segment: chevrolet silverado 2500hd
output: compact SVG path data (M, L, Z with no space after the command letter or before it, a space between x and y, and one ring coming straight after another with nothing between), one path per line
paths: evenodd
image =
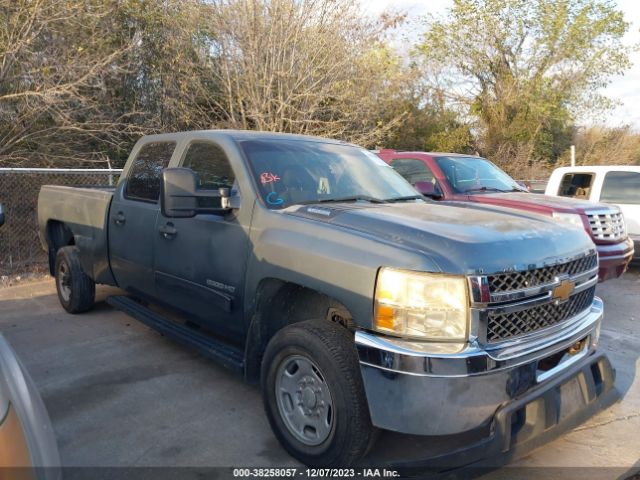
M391 165L425 195L435 199L481 203L516 209L549 216L563 222L571 223L583 228L591 237L596 246L599 256L599 280L603 281L621 276L626 270L634 254L634 243L627 233L623 215L618 206L592 203L582 200L531 194L521 187L504 172L488 160L476 156L447 153L403 152L392 150L379 150L378 155Z
M577 424L598 409L604 394L612 389L613 372L607 358L596 350L604 305L595 295L598 268L596 248L584 231L538 216L492 206L426 201L394 170L370 152L343 142L303 136L236 131L198 131L142 137L135 146L115 190L42 186L38 208L41 237L62 306L73 314L92 307L96 283L118 285L130 295L111 297L108 302L158 330L261 383L266 413L276 436L287 451L307 465L351 465L363 458L380 428L424 437L473 432L483 434L463 462L499 453Z

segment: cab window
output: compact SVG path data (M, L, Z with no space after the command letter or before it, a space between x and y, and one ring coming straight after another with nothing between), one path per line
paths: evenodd
M606 174L603 183L600 201L609 203L622 204L640 204L640 172L611 171Z
M235 180L235 176L231 167L228 159L223 149L217 145L209 142L194 142L189 146L184 158L183 167L189 168L196 172L198 177L197 188L201 190L217 190L220 188L227 188L232 189Z
M144 145L139 151L133 162L125 190L125 197L133 200L151 202L157 202L159 198L161 182L161 171L168 166L175 147L175 142L153 142Z
M217 191L221 188L228 188L231 194L235 195L235 177L229 161L225 152L220 146L209 142L199 141L190 144L185 154L182 166L193 170L197 175L197 190L206 190ZM202 207L220 208L221 204L221 199L217 197L199 198L197 203Z
M432 172L424 162L416 159L396 159L391 162L391 166L410 183L414 186L418 182L429 182L435 185L436 184L436 180Z
M558 195L561 196L588 199L590 195L593 182L595 175L592 173L570 173L564 175L561 181Z

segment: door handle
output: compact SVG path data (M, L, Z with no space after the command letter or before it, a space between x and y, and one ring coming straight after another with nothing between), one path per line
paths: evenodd
M173 225L172 223L167 223L166 225L160 226L158 230L159 230L160 233L164 238L169 239L173 237L177 234L177 230Z
M118 212L113 218L115 224L118 225L124 225L125 221L126 223L126 218L124 214L122 212Z

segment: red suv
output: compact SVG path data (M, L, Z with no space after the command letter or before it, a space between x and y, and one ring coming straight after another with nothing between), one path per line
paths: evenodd
M486 159L475 156L448 153L402 152L385 149L376 152L379 157L389 164L425 196L438 200L474 202L512 208L554 217L558 220L581 226L586 230L596 245L599 256L599 281L618 277L624 273L634 253L634 246L627 234L623 216L618 207L612 205L600 204L570 198L531 194L503 171Z

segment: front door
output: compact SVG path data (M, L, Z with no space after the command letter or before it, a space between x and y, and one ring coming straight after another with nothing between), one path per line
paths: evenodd
M165 302L187 314L192 321L214 328L218 332L233 336L243 332L245 327L242 320L244 281L249 241L248 237L252 205L244 205L240 201L240 207L225 215L202 214L191 218L167 218L159 214L156 222L154 275L157 294ZM219 188L229 188L232 196L241 195L236 186L234 172L223 149L211 141L194 141L187 147L181 166L190 168L198 174L198 190L217 192ZM211 203L203 206L220 207L210 202L220 202L219 198L200 199Z
M109 214L109 224L108 228L111 265L118 286L139 296L154 297L153 264L153 242L156 236L156 219L159 214L159 202L161 171L168 166L175 147L175 142L153 142L142 145L138 151L124 181L120 182L113 198Z
M628 233L635 237L640 236L640 172L622 171L611 171L606 173L603 183L601 194L599 200L601 202L615 204L620 208L624 216Z

